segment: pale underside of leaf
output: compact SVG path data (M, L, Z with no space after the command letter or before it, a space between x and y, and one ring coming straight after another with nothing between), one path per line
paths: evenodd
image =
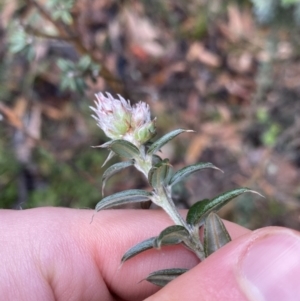
M221 171L220 169L215 166L211 163L207 162L208 163L198 163L193 165L187 166L179 170L174 174L170 180L169 185L174 185L179 182L181 181L190 175L200 170L210 168L215 169Z
M219 249L226 244L231 241L231 240L230 236L223 222L217 214L213 212L211 212L208 216L205 221L204 228L204 247L205 257L207 257L211 254Z
M153 248L153 244L156 238L157 237L152 237L139 243L133 247L128 250L123 256L121 260L122 263L135 256L141 253L142 252Z
M165 184L166 180L167 181L170 171L170 166L169 162L164 160L164 161L161 162L157 164L157 166L152 167L149 172L148 174L148 178L149 182L153 188L158 188Z
M185 228L185 227L178 225L174 225L168 227L161 232L154 242L154 247L158 249L162 246L178 244L182 242L187 242L189 239L189 233Z
M186 132L195 132L191 130L177 129L165 135L153 143L149 148L147 152L149 156L150 155L156 153L159 149L171 140L180 134Z
M210 212L217 211L223 206L231 200L240 195L246 192L249 192L259 194L255 191L251 190L247 188L239 188L224 193L210 200L208 199L203 200L196 203L189 209L186 220L187 220L188 224L200 226L204 223L205 218L207 217Z
M115 164L111 166L103 173L102 180L102 196L104 196L104 190L106 182L110 177L122 170L130 166L134 165L134 160L128 160L130 161L120 162Z
M146 279L147 281L158 286L162 287L169 283L169 282L173 280L184 273L188 271L188 269L176 268L172 268L174 269L167 269L156 271L152 273L150 273Z
M128 190L116 193L106 197L101 200L96 206L96 211L109 208L116 206L122 205L128 203L137 203L147 201L153 196L151 192L143 191L145 190L131 189L133 190Z

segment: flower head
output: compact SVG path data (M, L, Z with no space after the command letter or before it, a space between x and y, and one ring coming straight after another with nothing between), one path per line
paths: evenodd
M129 103L124 98L114 99L111 94L107 93L107 98L101 93L96 94L97 101L95 101L96 107L90 107L96 114L91 116L96 120L98 125L104 132L109 138L116 139L122 139L123 135L125 135L130 128L131 116L131 111L132 109Z
M92 117L96 120L98 125L110 139L124 139L138 146L142 145L153 137L155 133L155 120L151 120L149 107L145 102L140 102L133 106L131 106L129 102L119 95L119 99L114 99L110 93L106 93L107 97L106 97L101 93L96 94L97 101L95 101L96 107L90 107L95 113Z
M150 112L150 110L148 104L145 103L140 101L140 102L135 105L132 109L132 118L131 123L133 127L139 127L151 121Z

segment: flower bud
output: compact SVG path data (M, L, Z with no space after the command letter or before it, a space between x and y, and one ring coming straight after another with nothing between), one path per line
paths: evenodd
M149 123L144 124L136 129L134 133L134 136L135 140L139 141L140 144L143 144L150 140L151 138L155 136L156 133L155 120L151 121L147 122Z

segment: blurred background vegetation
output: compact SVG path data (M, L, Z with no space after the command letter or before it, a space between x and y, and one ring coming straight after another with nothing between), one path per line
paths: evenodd
M225 175L212 171L203 171L193 176L183 185L176 187L175 196L179 206L184 208L201 199L212 197L226 190L242 186L247 186L265 195L266 200L245 195L223 209L221 216L253 229L268 225L280 225L300 229L300 0L246 0L242 1L206 0L183 1L155 0L1 0L0 5L0 207L20 209L42 206L63 206L79 208L93 208L101 198L101 178L106 151L89 147L105 142L106 138L90 116L95 92L108 91L114 95L121 94L133 103L142 100L147 102L156 117L159 135L179 127L193 129L197 133L183 135L162 149L162 156L170 158L175 169L201 161L209 161L225 171ZM131 188L145 188L147 183L136 171L129 169L109 180L106 194Z

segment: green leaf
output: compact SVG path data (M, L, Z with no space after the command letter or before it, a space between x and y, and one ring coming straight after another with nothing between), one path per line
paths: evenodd
M140 253L149 249L154 248L153 243L156 238L157 237L152 237L139 243L133 247L128 250L123 256L121 260L122 263L135 256Z
M79 93L84 94L85 89L86 91L87 86L83 78L79 77L75 77L77 78L74 78L76 88L75 91Z
M215 213L211 212L208 216L205 221L204 228L204 249L205 257L207 257L211 254L219 249L226 244L231 241L231 238L223 222L219 216Z
M80 70L85 71L89 68L92 62L91 57L88 55L84 55L84 57L83 55L79 61L77 66Z
M299 0L281 0L281 4L283 8L284 7L285 8L295 4L298 4L299 2Z
M23 51L28 45L32 44L33 40L33 38L28 35L27 34L23 28L24 27L16 26L15 24L10 26L9 45L9 49L11 53L17 53Z
M68 25L71 25L73 23L73 19L71 14L69 13L71 12L66 11L62 11L60 17L63 22Z
M165 135L152 144L149 148L147 152L148 155L154 154L156 152L163 146L171 140L180 134L186 132L195 132L191 130L177 129Z
M122 157L130 158L131 159L135 157L140 155L139 149L133 144L125 140L120 140L112 140L106 147L108 148L118 155ZM106 145L105 143L102 147L105 145Z
M178 225L174 225L168 227L161 232L154 242L154 247L158 249L162 246L167 245L172 245L181 243L189 240L189 233L186 229L185 227Z
M104 190L106 182L110 177L122 170L128 167L133 165L134 164L134 160L129 160L131 161L128 161L117 163L111 166L103 173L102 180L102 197L104 194Z
M179 170L174 174L170 180L169 185L174 185L179 182L181 181L193 173L203 169L210 168L216 169L221 171L220 169L215 166L211 163L198 163L193 165L187 166Z
M235 189L224 193L212 199L211 200L207 199L197 202L189 209L186 220L187 220L188 224L201 226L203 224L204 220L209 214L210 212L219 210L219 209L231 200L240 195L246 192L248 192L255 193L261 195L255 191L251 190L247 188L238 188L240 189Z
M101 145L97 146L92 146L95 148L109 148L109 147L113 142L113 140L110 140Z
M101 200L96 206L96 211L98 211L116 206L122 205L128 203L130 203L141 202L149 200L153 196L151 192L145 191L144 190L132 189L133 190L128 190L116 193L106 197Z
M160 187L168 182L168 180L170 172L170 164L168 159L165 159L157 164L153 167L150 170L148 174L148 180L150 184L153 188L157 188Z
M188 271L188 269L176 268L172 268L174 269L167 269L156 271L152 273L150 273L146 279L147 281L158 286L162 287L169 283L169 282L173 280L184 273Z
M69 60L63 59L62 60L61 58L57 60L57 64L60 69L65 72L69 71L74 69L75 66L73 62Z
M163 161L158 155L152 155L152 166L154 166Z

